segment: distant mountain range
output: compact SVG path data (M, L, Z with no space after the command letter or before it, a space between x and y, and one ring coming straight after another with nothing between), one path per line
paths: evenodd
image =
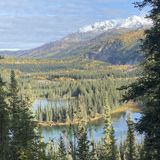
M134 64L140 61L143 57L143 55L139 53L139 46L141 42L140 39L144 38L144 29L148 28L152 25L151 21L142 17L134 16L126 19L112 20L102 22L98 22L92 25L87 26L79 29L79 31L71 34L64 38L58 41L53 42L46 44L34 49L19 51L0 51L0 55L7 56L23 57L42 58L56 59L76 57L81 57L91 59L101 60L113 64Z

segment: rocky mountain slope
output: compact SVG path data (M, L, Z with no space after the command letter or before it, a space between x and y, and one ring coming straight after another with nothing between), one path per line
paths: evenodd
M142 17L134 16L126 19L118 20L113 20L95 23L95 24L82 28L77 32L69 35L61 40L54 42L49 43L34 49L21 51L9 52L0 52L0 55L11 56L21 57L44 58L50 58L57 59L75 57L82 57L92 59L101 60L109 63L116 64L134 64L140 61L143 57L139 52L140 39L144 37L144 30L152 25L151 21L147 20Z

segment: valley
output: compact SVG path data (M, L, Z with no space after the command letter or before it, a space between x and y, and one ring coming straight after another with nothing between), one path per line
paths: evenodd
M112 152L112 156L117 156L121 157L125 156L128 148L134 147L139 160L141 159L141 153L144 147L144 135L135 130L135 123L138 123L143 115L144 104L141 100L132 98L132 88L144 74L143 69L139 64L145 59L144 54L140 48L143 39L145 39L145 30L152 26L152 22L142 17L135 16L121 20L113 20L101 22L82 28L78 31L69 35L58 41L50 42L36 48L26 50L12 51L0 51L0 73L3 80L2 85L5 85L5 100L8 112L9 120L13 119L11 123L17 132L26 131L21 134L28 133L28 126L31 128L33 136L36 140L35 145L39 151L39 155L42 155L50 160L76 160L78 149L83 150L87 147L86 153L88 157L83 160L93 160L97 156L95 160L102 159L106 160L107 152ZM21 154L23 160L23 153L28 154L30 153L24 149ZM16 125L20 123L18 130ZM30 134L25 137L30 137ZM120 159L112 158L116 160Z
M140 69L138 67L131 65L113 65L100 61L78 58L58 60L38 59L14 58L5 58L0 60L0 70L4 80L9 81L9 74L12 69L14 69L18 79L18 82L21 87L20 93L29 85L29 93L32 98L33 104L33 111L36 117L35 121L37 121L40 126L42 133L46 141L56 137L66 131L69 126L79 125L80 121L81 112L83 114L83 118L87 123L96 124L101 126L100 130L95 132L101 133L101 137L103 137L102 131L104 126L103 122L105 111L105 106L109 105L112 111L114 117L120 117L125 113L125 117L122 122L121 122L121 118L117 118L116 123L125 123L128 112L135 114L141 112L135 103L124 103L120 101L126 91L118 90L121 86L130 84L136 80L140 73ZM115 127L117 138L119 139L120 134ZM51 132L57 133L52 136ZM118 131L119 132L126 132L126 128L125 131ZM57 127L59 128L57 132ZM118 127L118 124L115 126Z

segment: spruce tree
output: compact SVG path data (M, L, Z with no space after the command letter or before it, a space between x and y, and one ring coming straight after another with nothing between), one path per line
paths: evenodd
M79 131L78 136L78 141L77 152L76 154L77 160L89 160L90 156L89 146L89 142L87 136L87 132L86 127L82 127Z
M45 158L45 143L40 141L40 137L37 130L36 125L34 121L34 117L32 112L31 111L31 106L28 106L29 102L29 97L25 96L26 97L21 97L21 103L20 101L21 107L21 113L19 117L20 117L19 122L19 126L20 124L21 128L18 133L19 137L17 139L19 143L18 142L19 147L17 153L18 158L20 159L19 157L25 156L27 160L31 159L33 160L40 159L43 157L44 160Z
M12 136L11 141L11 145L10 149L11 155L10 159L13 160L21 160L25 159L28 160L32 159L33 160L42 159L42 160L46 158L45 155L45 145L44 143L40 141L40 137L37 130L36 125L34 121L34 117L32 111L31 112L32 107L32 103L30 99L31 96L27 90L24 90L23 95L21 94L20 96L17 80L16 80L14 71L12 71L11 74L10 95L10 104L12 111L11 132Z
M19 122L21 113L20 103L20 99L18 94L19 92L19 90L16 78L15 77L15 72L13 71L11 71L10 83L9 90L10 96L9 101L10 99L11 116L11 126L10 130L12 135L11 140L11 145L10 149L11 155L11 160L17 160L18 158L17 153L19 150L21 146L19 139L19 131L21 130L21 126Z
M125 149L125 144L121 141L119 148L120 154L120 159L122 160L126 160Z
M104 118L105 116L105 121L104 134L105 138L104 136L104 154L103 154L106 160L109 159L110 159L111 155L111 142L112 144L111 135L112 128L111 119L111 110L109 106L107 105L105 108L105 114Z
M111 128L111 151L110 160L119 160L120 158L119 152L116 144L115 135L113 134L115 134L113 126Z
M102 152L103 156L102 154L101 159L108 160L117 160L121 159L120 156L120 152L119 154L118 148L116 144L115 136L114 133L115 135L114 129L111 122L111 110L109 106L107 105L105 108L105 125L104 129L105 135L104 141L103 154Z
M6 101L7 97L6 85L3 81L0 75L0 159L3 160L9 160L9 126L10 122L9 117L9 107Z
M62 160L66 160L66 154L67 156L66 149L63 137L61 135L59 141L60 141L59 148L59 159Z
M99 158L98 157L97 150L95 142L92 142L91 145L92 149L91 147L90 158L92 160L98 160Z
M77 115L79 122L79 124L77 136L77 140L78 146L77 144L76 159L79 160L89 160L90 154L89 147L89 143L87 135L87 126L88 118L86 116L86 112L81 99L80 101L79 99L78 104L78 111Z
M137 2L135 3L136 7L140 8L141 9L145 7L149 6L150 11L148 13L147 17L151 19L153 22L153 26L145 32L145 38L143 41L142 50L144 54L144 61L142 62L143 72L142 76L139 78L137 82L128 87L130 87L128 94L125 98L127 100L132 99L139 100L143 101L144 105L142 116L137 126L137 128L139 132L144 134L145 136L145 149L147 154L146 159L147 160L156 160L160 159L160 104L160 51L160 0L144 0L141 2Z
M145 152L144 145L143 141L142 143L137 145L138 150L137 154L138 152L138 160L145 160L146 153Z
M126 150L125 155L126 153L126 159L129 160L136 160L137 158L136 145L134 131L135 129L133 121L132 122L131 117L129 114L127 122L128 128L127 136L126 145Z

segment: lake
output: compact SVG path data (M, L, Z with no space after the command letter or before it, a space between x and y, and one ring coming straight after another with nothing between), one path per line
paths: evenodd
M130 112L132 119L132 120L136 122L141 116L141 114L137 112L132 112L128 110L129 111L122 112L117 114L117 113L112 116L112 122L115 132L115 137L118 144L122 139L122 141L126 138L127 128L127 122L126 124L127 117ZM46 143L47 141L48 143L49 139L53 139L56 141L58 141L60 136L61 135L65 136L67 139L71 139L73 136L73 131L67 126L52 126L50 127L41 127L40 130L44 139ZM102 120L98 120L98 121L88 124L88 137L89 139L93 139L98 142L104 135L104 121ZM62 100L58 101L59 100L55 100L39 99L41 100L36 100L34 104L33 105L34 111L40 105L43 107L47 106L45 105L50 105L54 106L55 105L59 107L64 107L67 103L67 101L66 100ZM142 140L143 136L136 133L135 132L138 143L139 142ZM77 126L73 127L76 128L76 127Z

